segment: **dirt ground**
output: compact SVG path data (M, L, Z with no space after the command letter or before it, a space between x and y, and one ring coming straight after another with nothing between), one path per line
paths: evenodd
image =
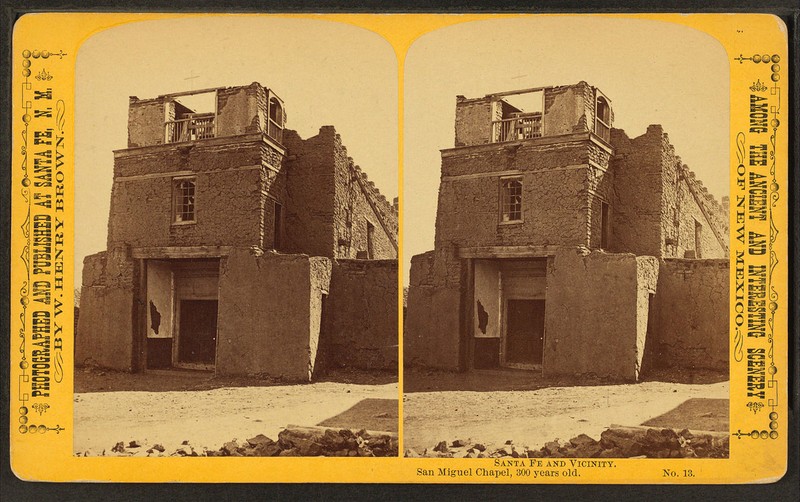
M398 387L395 376L389 373L353 372L336 372L315 383L296 385L263 379L231 378L217 379L206 373L176 372L160 372L139 374L77 369L75 375L74 418L74 453L96 455L109 454L116 443L136 441L146 445L161 444L168 452L178 448L186 440L198 451L204 449L217 450L226 442L236 439L242 441L260 434L276 439L280 430L289 425L313 426L321 424L333 427L397 432Z
M729 386L725 375L713 372L673 373L652 374L644 381L637 384L624 384L591 378L545 379L533 372L500 370L482 370L463 374L407 369L404 374L404 449L410 448L420 453L435 446L438 442L458 439L479 441L488 445L501 445L511 439L515 444L536 448L556 439L565 441L582 433L598 439L603 430L612 425L638 426L644 424L681 429L727 431Z

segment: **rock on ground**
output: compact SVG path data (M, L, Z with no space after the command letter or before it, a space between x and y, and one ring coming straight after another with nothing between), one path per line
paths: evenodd
M580 434L565 442L557 440L549 441L538 449L514 445L510 439L505 445L497 447L488 447L481 443L459 439L449 442L441 441L429 450L427 449L421 454L409 448L405 452L405 457L467 458L527 457L532 458L693 458L729 458L729 437L727 433L703 431L676 430L668 428L630 427L617 426L609 428L602 432L599 440L584 434Z

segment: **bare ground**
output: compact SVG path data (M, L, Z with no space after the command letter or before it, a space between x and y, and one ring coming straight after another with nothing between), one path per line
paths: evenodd
M74 418L74 453L82 455L111 454L111 449L119 442L136 441L144 445L160 444L168 452L178 449L185 440L199 451L203 449L216 450L225 443L235 439L242 441L260 434L276 439L279 432L288 425L312 426L323 423L331 427L396 431L398 421L397 408L398 388L395 376L390 373L358 372L336 372L318 382L309 384L294 384L258 378L215 378L207 373L169 372L134 374L92 369L79 370L75 374Z
M726 375L713 372L666 372L651 375L639 384L626 384L589 377L546 379L533 372L498 370L475 371L464 374L407 369L404 374L404 449L412 449L420 453L444 441L450 442L457 439L480 441L488 445L502 445L510 439L516 444L536 448L556 439L565 441L582 433L598 439L603 430L612 425L638 426L644 423L680 429L728 431L728 384Z

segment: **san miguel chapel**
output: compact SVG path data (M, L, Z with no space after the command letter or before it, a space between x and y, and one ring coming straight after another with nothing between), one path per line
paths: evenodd
M404 364L459 371L486 368L514 368L535 370L547 375L589 375L635 381L650 368L658 366L728 370L729 237L727 197L716 200L675 151L661 125L651 125L643 135L633 138L615 127L612 100L599 89L581 81L576 84L495 93L472 99L456 97L454 146L441 151L441 172L434 250L412 258L404 333Z
M76 344L76 363L133 371L180 369L213 371L219 375L262 375L294 381L309 381L327 365L388 369L397 369L397 205L388 201L353 161L332 125L321 127L317 135L306 140L287 128L286 104L272 90L256 83L244 86L169 94L150 99L129 98L128 147L114 151L113 185L108 226L107 250L85 258Z

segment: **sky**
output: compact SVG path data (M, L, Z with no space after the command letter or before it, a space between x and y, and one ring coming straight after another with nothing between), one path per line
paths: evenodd
M404 217L403 258L404 284L407 284L411 256L433 249L435 219L441 160L440 150L453 147L456 95L474 98L497 92L543 86L573 84L582 80L598 88L610 99L615 118L614 127L622 129L632 138L645 133L649 124L661 124L681 158L718 200L729 192L729 60L723 47L713 38L694 29L671 23L630 19L549 16L468 22L428 33L416 40L406 56L404 71L404 149L403 184Z
M441 161L440 150L453 147L455 99L458 94L473 98L500 91L587 81L610 98L615 117L614 127L624 129L631 138L643 134L649 124L661 124L681 157L718 199L729 192L729 61L722 46L709 35L684 26L658 21L571 16L535 16L467 22L427 33L413 43L404 60L403 213L402 282L407 283L411 256L432 250ZM128 97L151 98L162 94L213 87L247 85L255 80L274 90L284 101L289 127L305 138L315 135L322 125L335 125L355 162L362 167L389 201L398 194L398 63L391 45L374 32L331 21L250 16L219 16L146 21L114 27L90 37L78 52L76 95L76 274L80 275L84 256L106 249L107 225L113 170L113 149L126 148Z
M393 48L385 39L367 30L344 24L318 20L259 17L219 16L147 21L128 24L103 31L89 38L78 51L76 71L76 187L75 273L80 278L84 256L106 250L107 228L113 172L113 151L127 146L127 118L129 97L150 98L163 94L215 87L248 85L256 80L272 90L284 100L288 128L296 130L304 139L316 135L322 125L334 125L354 162L364 170L389 201L398 195L398 64Z

